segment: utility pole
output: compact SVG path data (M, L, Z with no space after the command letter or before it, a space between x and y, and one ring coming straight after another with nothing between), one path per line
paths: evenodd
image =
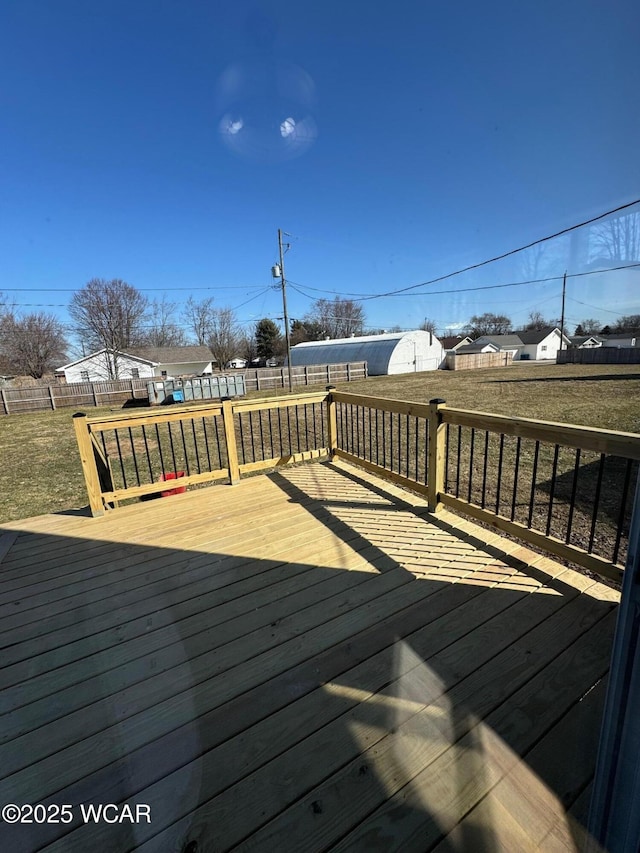
M561 317L561 335L560 350L564 349L564 327L565 305L565 301L566 283L567 273L565 269L563 280L562 298Z
M286 293L286 283L284 263L284 254L285 252L282 239L283 235L283 231L278 228L278 238L280 266L281 282L283 305L283 311L285 330L288 370L288 375L289 391L292 392L293 385L292 376L291 354L290 333L290 328L287 308ZM287 249L289 248L289 244L287 244Z

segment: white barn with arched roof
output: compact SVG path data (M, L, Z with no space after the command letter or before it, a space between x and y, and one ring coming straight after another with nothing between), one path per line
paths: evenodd
M291 359L293 367L316 364L338 364L350 362L367 361L368 375L391 375L439 369L444 359L444 350L439 340L429 332L415 330L413 331L300 343L291 349Z

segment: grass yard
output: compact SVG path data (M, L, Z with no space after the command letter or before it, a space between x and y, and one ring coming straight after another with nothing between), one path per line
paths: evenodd
M638 366L592 365L518 364L507 368L455 372L439 371L401 376L381 377L340 385L342 390L382 397L424 402L434 397L443 397L451 406L497 413L573 423L640 433L640 371ZM0 417L0 522L42 514L84 507L87 501L72 424L72 410L66 410ZM88 409L89 416L121 410L115 408ZM268 395L253 393L253 397Z

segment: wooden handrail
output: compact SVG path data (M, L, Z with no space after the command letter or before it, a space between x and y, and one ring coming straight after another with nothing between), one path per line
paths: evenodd
M505 434L585 450L633 459L640 460L640 435L632 433L526 418L497 415L478 411L470 411L446 406L443 415L445 423Z

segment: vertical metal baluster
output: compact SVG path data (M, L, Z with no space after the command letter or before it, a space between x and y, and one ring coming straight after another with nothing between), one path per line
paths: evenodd
M261 460L265 460L264 428L263 430L263 410L258 411L259 425L260 438L261 452Z
M295 421L296 433L297 445L296 452L300 452L300 441L299 418L299 407L295 405L294 409Z
M425 431L424 429L425 437L425 441L424 446L425 450L424 459L424 484L427 485L428 477L428 473L427 452L429 437L429 424L427 419L425 417L424 421ZM445 487L445 493L446 491L446 485Z
M449 480L449 466L450 440L450 424L448 423L446 424L445 433L446 440L445 445L445 455L444 490L446 494L448 492Z
M312 409L313 431L313 445L314 449L318 448L317 433L317 424L316 403L311 403Z
M120 464L122 475L124 488L127 489L127 483L121 448L117 429L115 429L114 432L116 443Z
M278 456L281 457L285 455L284 452L282 434L282 419L281 417L282 413L282 409L278 407L277 412L277 416L279 439L279 451Z
M291 455L292 453L291 428L290 407L291 406L287 406L286 409L287 431L288 447L288 454Z
M254 433L253 412L249 411L248 415L249 419L249 444L251 452L251 461L256 462ZM244 434L242 437L243 444L244 442Z
M309 442L308 419L308 408L310 407L306 403L303 408L304 414L305 436L305 450L309 450Z
M618 519L616 537L613 554L612 562L616 565L618 558L620 545L624 523L625 513L631 479L631 472L633 465L633 460L628 459L626 465L625 476L622 493L620 507L620 513Z
M164 460L164 456L162 450L162 446L159 429L159 426L156 422L155 427L156 435L159 452L162 473L166 472Z
M605 454L603 452L600 456L600 461L599 465L595 496L594 497L594 506L589 540L588 549L588 553L592 553L596 525L603 474L605 458Z
M518 435L516 446L516 456L514 472L511 513L511 521L514 521L517 499L517 487L518 483L519 467L521 448L521 437Z
M208 467L208 471L211 472L212 470L209 442L207 431L206 419L203 416L202 421L202 425L206 451Z
M240 412L238 412L238 427L239 425L240 442L236 441L237 449L239 449L241 458L240 463L245 465L246 461L244 445L244 438L246 430L247 429L243 429L243 414Z
M180 428L181 438L183 446L185 462L186 470L188 475L190 475L190 468L188 454L186 446L184 429L183 420L179 421Z
M456 474L456 498L459 498L460 476L461 460L462 430L462 426L458 424L457 441L457 447Z
M200 460L200 456L198 447L198 443L195 426L195 418L192 418L191 420L193 440L194 442L194 448L198 473L202 473Z
M408 480L409 476L409 460L410 456L409 447L410 443L409 432L409 416L410 415L406 414L406 454L405 475Z
M273 409L268 409L269 434L270 440L270 446L271 456L272 460L275 457L273 440L274 440L273 430L272 413Z
M214 416L213 420L214 424L216 440L218 456L218 468L221 469L223 468L223 459L222 455L220 438L219 423L220 416Z
M559 445L555 444L554 455L552 470L552 475L550 489L549 503L546 528L546 535L549 537L551 526L553 502L555 493L555 489L557 472L557 466L559 451Z
M483 475L482 488L481 507L484 509L486 505L486 493L487 473L488 467L489 445L490 434L487 429L485 432L484 456L483 463Z
M177 473L178 467L176 462L175 451L173 436L170 422L167 422L167 424L169 435L171 451L173 463L173 471Z
M382 464L383 468L386 468L386 450L387 446L386 435L386 411L382 409L382 435L383 443L382 441L383 453L383 459Z
M471 428L470 444L469 465L468 488L468 502L471 503L472 501L472 491L473 469L474 446L475 438L475 428Z
M146 457L149 470L150 478L150 482L153 482L153 474L149 449L147 436L146 431L146 427L143 423L142 428L142 432L144 441ZM106 459L106 453L105 456Z
M128 431L129 439L131 447L132 455L136 477L137 485L141 485L138 466L135 447L133 437L132 428L129 426Z
M576 451L572 487L569 510L565 542L568 544L570 543L571 531L575 505L575 499L577 490L577 486L580 462L581 451L579 447Z
M532 473L532 484L531 489L528 522L528 528L532 527L533 514L535 502L535 498L538 462L540 442L536 439L534 453L534 459Z
M503 458L504 444L504 434L500 433L499 457L497 478L496 499L496 514L499 514L499 510L501 485Z

